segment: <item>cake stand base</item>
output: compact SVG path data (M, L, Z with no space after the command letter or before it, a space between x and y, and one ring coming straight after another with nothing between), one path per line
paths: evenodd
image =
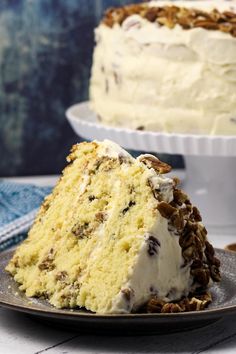
M215 232L219 233L224 230L228 229L229 233L236 229L236 185L236 157L192 156L185 156L186 170L186 178L183 184L183 188L189 195L192 201L200 210L203 217L203 222Z

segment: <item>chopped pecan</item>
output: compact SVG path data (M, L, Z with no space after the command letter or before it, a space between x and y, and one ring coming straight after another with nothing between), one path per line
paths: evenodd
M180 305L176 303L166 303L162 308L161 313L175 313L182 312L182 309Z
M177 231L182 231L184 227L185 224L183 216L178 212L180 211L175 211L171 216L170 221L171 223Z
M202 221L202 220L199 210L194 206L193 205L192 213L194 218L193 219L198 222L198 221Z
M49 248L51 249L49 250L47 255L46 256L38 266L39 269L41 270L45 270L50 271L54 269L55 268L54 259L54 250L53 248Z
M98 212L95 214L95 218L98 222L102 223L106 220L107 216L107 213L103 212Z
M177 211L177 209L173 207L169 204L163 201L159 203L158 202L157 208L161 215L165 218L170 219L173 214Z
M155 188L155 186L152 181L153 180L149 178L147 181L147 185L149 185L152 191L154 198L158 200L159 201L161 201L160 188Z
M221 276L219 268L215 265L212 265L210 268L210 273L211 277L214 281L219 282L221 280Z
M160 174L164 174L170 172L171 170L171 166L161 161L156 157L152 155L146 154L144 155L140 155L139 160L143 163L149 168L153 168L156 172Z
M181 206L188 198L188 197L183 191L179 189L175 189L173 193L174 201L176 203Z
M141 130L139 131L145 130L145 128L142 124L141 126L139 126L135 129L137 130Z
M38 267L41 271L45 270L50 271L54 269L55 269L55 264L54 264L52 259L48 258L45 258L38 266Z
M59 272L55 275L55 279L58 281L63 281L61 282L65 281L68 276L68 273L65 271L61 271Z
M145 17L148 21L152 22L156 22L155 21L158 15L158 9L155 7L150 7L146 12L144 16L144 19Z
M207 269L202 268L199 268L195 269L191 269L191 273L194 277L195 282L196 281L204 287L209 283L210 277L210 271Z
M195 27L200 27L210 30L215 30L219 29L219 27L218 23L208 20L196 20L195 22L194 20L193 27L197 28Z
M82 223L82 225L80 222L76 223L73 227L71 231L72 233L73 234L79 238L81 238L81 239L88 236L90 234L89 223L87 222Z
M127 301L130 301L132 296L134 296L134 290L130 288L124 288L126 289L122 289L121 291L124 297Z
M211 261L213 259L215 251L214 253L214 249L212 245L207 241L205 243L205 254L207 258L207 259Z
M146 306L146 309L148 313L160 313L162 309L165 304L165 302L164 301L159 299L155 297L152 297L148 302Z
M209 30L218 30L229 33L233 36L236 36L236 28L228 30L227 25L236 23L236 13L232 11L227 11L221 12L216 9L209 11L205 11L192 8L179 7L172 5L150 7L145 4L139 4L135 5L129 5L119 8L113 8L106 12L102 22L111 28L115 23L121 24L128 17L136 13L150 22L156 22L167 27L172 28L177 24L186 30L196 27L200 27Z
M151 257L152 256L158 253L158 249L161 245L158 239L151 235L146 239L146 241L148 245L148 253Z

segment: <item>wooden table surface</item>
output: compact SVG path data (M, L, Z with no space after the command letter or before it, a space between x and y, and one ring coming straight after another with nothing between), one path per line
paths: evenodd
M39 353L58 354L81 353L189 353L193 354L202 353L227 354L236 354L236 317L230 315L212 324L202 328L186 332L166 335L136 336L109 336L104 333L104 336L97 336L92 333L85 335L70 331L58 329L39 322L35 318L0 307L0 354L24 354ZM236 235L220 234L218 235L210 234L209 238L215 247L224 248L225 245L236 241ZM50 185L55 183L57 177L45 176L46 177L22 178L7 179L23 183L29 182L41 185Z

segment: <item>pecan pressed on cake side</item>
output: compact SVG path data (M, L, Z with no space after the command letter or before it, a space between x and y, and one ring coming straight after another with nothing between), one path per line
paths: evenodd
M111 28L116 23L121 25L127 17L135 14L139 15L150 22L159 24L161 26L166 26L169 28L173 28L177 25L179 25L186 30L200 27L209 30L218 30L230 34L234 37L236 37L236 13L231 11L221 11L214 9L208 12L199 9L180 7L174 5L170 6L160 6L151 7L146 4L139 4L135 5L128 5L117 8L111 8L106 11L102 22Z
M194 293L178 301L169 303L159 299L155 294L142 309L142 311L149 312L161 312L166 313L201 310L207 307L212 300L210 293L206 291L208 285L210 281L219 282L221 278L220 271L220 260L215 255L214 247L207 241L207 232L205 228L201 223L202 219L199 211L196 207L192 205L187 195L181 190L177 188L178 181L176 178L173 182L173 200L169 203L163 200L160 188L156 189L153 184L147 181L152 190L154 197L158 200L157 208L162 217L168 220L168 229L174 237L179 237L179 244L182 250L182 256L184 261L181 267L190 266L190 273L193 279L193 284L197 290ZM150 158L145 155L139 160L149 168L157 169L159 160L154 157ZM161 173L169 172L171 170L165 166L164 172L161 168Z

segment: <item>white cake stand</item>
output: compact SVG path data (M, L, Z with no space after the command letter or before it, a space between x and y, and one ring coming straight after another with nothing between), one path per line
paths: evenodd
M232 232L236 231L236 137L232 136L207 136L176 134L171 134L147 131L138 131L129 129L112 127L103 125L97 120L96 116L89 108L88 101L71 106L66 112L66 116L74 130L78 135L90 140L96 139L98 140L109 139L115 141L126 149L139 150L150 152L176 154L184 155L186 167L186 177L183 183L185 191L189 194L194 204L198 206L203 216L203 221L211 230L211 232Z

